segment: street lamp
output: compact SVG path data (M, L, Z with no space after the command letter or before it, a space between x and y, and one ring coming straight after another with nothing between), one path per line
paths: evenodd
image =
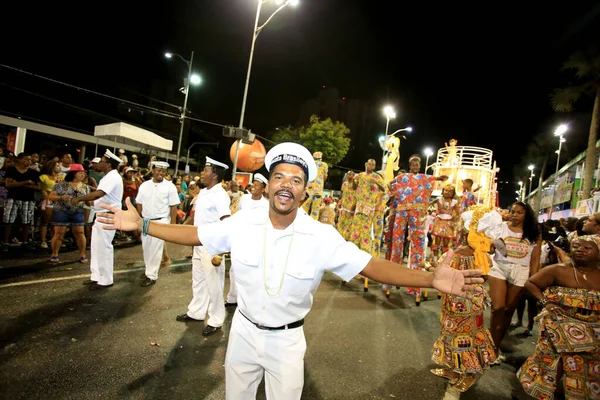
M529 184L529 195L531 194L532 186L532 181L534 176L534 170L535 166L533 165L529 165L528 168L531 172L529 179L530 183Z
M175 56L181 59L188 67L188 74L187 79L184 80L184 86L181 91L185 94L184 102L180 118L180 129L175 170L175 175L178 176L178 169L179 165L180 157L181 146L185 122L186 111L189 91L189 87L190 83L195 84L201 83L201 78L196 74L192 74L192 70L194 51L191 52L190 60L187 60L178 54L169 52L165 52L164 55L168 60Z
M427 173L427 170L429 166L428 161L429 161L429 157L433 155L434 153L430 147L424 149L424 153L426 156L426 162L425 173Z
M519 194L521 199L519 200L523 202L524 200L525 195L524 191L523 182L521 181L518 182L519 188Z
M186 166L185 170L186 174L189 174L189 166L190 152L193 146L197 144L206 145L216 145L218 148L219 144L218 142L194 142L188 147L186 161Z
M553 211L555 197L558 190L558 173L559 169L560 155L562 147L562 143L566 141L563 136L568 129L567 125L562 124L557 127L554 132L554 136L557 136L559 139L559 147L557 153L557 162L556 166L555 175L554 190L553 190L551 206L548 215L548 219L550 219Z
M257 9L250 52L249 60L241 110L239 125L239 129L243 128L244 119L251 72L253 58L255 45L256 40L259 34L277 13L289 5L295 6L300 2L297 0L274 0L275 4L279 6L267 19L263 24L259 26L259 22L262 5L269 0L258 0L257 5ZM232 173L232 179L235 179L237 168L241 138L236 143L234 162Z

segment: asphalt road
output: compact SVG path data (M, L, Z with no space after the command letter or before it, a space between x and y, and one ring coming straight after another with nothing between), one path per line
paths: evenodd
M191 263L184 256L191 251L183 246L169 245L169 252L174 261L172 266L161 270L157 284L146 289L139 286L142 267L141 246L127 246L116 249L115 286L105 291L91 292L81 283L89 277L88 266L77 263L77 253L61 254L62 265L48 265L47 255L36 252L13 259L0 258L0 399L224 399L224 359L232 311L228 311L228 317L221 333L206 338L201 335L203 323L181 323L175 321L175 316L186 311L191 295ZM306 319L305 330L308 347L305 362L304 399L483 399L487 400L527 399L515 376L516 371L528 355L533 353L536 337L520 337L516 329L507 339L507 362L488 370L470 391L461 395L447 387L446 381L431 374L431 348L438 335L440 302L432 291L429 301L416 308L412 298L395 289L388 301L375 284L366 294L358 280L345 284L333 274L326 274L315 296L313 309ZM258 398L264 398L264 390L261 386Z

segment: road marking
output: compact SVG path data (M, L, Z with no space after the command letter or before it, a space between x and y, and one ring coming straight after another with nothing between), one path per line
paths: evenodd
M454 389L452 387L449 383L447 386L447 387L446 391L442 400L458 400L460 399L460 395L461 393Z
M41 283L55 282L69 280L88 278L90 277L90 274L81 274L79 275L53 278L34 280L4 284L0 284L0 289L10 287L15 287L24 286ZM114 271L114 274L120 274L144 270L145 269L140 267L131 269ZM168 268L184 266L191 265L191 261L187 261L180 263L175 263L171 264Z

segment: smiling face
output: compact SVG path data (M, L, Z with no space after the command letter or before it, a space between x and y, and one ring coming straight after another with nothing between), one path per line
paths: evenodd
M279 214L286 215L296 210L299 206L306 193L306 177L302 168L293 164L282 163L275 166L272 171L270 176L268 188L270 206L273 211Z

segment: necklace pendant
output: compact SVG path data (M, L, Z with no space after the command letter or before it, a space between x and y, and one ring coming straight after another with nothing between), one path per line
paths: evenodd
M582 275L585 281L586 280L587 282L587 277L585 273L582 273Z

